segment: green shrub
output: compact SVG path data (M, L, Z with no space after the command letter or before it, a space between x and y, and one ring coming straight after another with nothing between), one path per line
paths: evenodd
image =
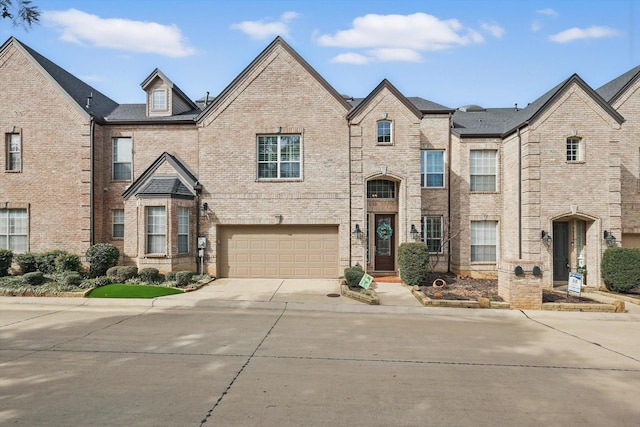
M82 271L82 264L78 255L66 253L58 256L55 260L55 267L58 272L66 272L64 271L78 272Z
M155 268L147 267L149 268L143 268L140 272L139 274L140 278L143 282L150 283L157 283L161 281L161 275L159 274L159 270Z
M176 279L176 272L170 271L165 274L165 280L168 281L175 281Z
M92 277L104 276L108 268L116 265L119 259L120 255L118 248L110 244L99 243L92 246L85 252L86 259L90 266L90 273Z
M47 252L41 253L36 256L37 270L42 272L45 274L52 274L57 271L56 262L57 258L64 255L69 254L65 251L61 250L55 250Z
M87 289L104 286L107 285L117 283L117 279L105 276L99 276L101 277L92 278L83 280L79 287Z
M19 266L21 274L24 274L32 272L37 271L38 267L37 258L37 254L31 253L23 253L21 254L17 254L13 257Z
M13 252L10 250L0 249L0 277L8 276L8 271L11 267L12 262L13 258Z
M63 284L67 286L74 287L75 287L79 286L82 282L82 277L80 274L72 272L73 273L66 274L63 279Z
M615 292L627 292L640 284L640 249L635 248L613 247L607 249L603 255L601 263L601 275L604 282L608 289Z
M400 276L404 283L410 286L419 285L427 280L429 271L429 254L427 246L423 243L415 242L417 243L402 243L398 249L398 265L400 272Z
M345 280L350 287L357 286L365 273L362 268L358 267L349 267L344 269L344 274Z
M190 282L194 275L194 272L190 271L180 271L176 273L176 286L181 287L187 286Z
M112 278L117 278L118 274L119 267L118 266L114 266L107 269L105 273L106 276Z
M25 283L29 285L42 285L44 282L44 276L42 272L38 271L24 274L22 278Z
M124 282L130 279L134 278L138 276L138 271L137 267L133 266L123 266L118 268L118 276L121 282Z

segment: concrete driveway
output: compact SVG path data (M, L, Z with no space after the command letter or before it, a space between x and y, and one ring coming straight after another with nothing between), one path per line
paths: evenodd
M227 301L242 301L258 303L284 303L343 305L363 305L363 303L340 295L340 282L336 279L277 279L239 278L222 278L214 281L194 292L161 298L164 304L190 301L204 304L209 303ZM411 293L408 288L399 283L376 283L375 288L380 300L380 305L412 307L420 307L421 305Z

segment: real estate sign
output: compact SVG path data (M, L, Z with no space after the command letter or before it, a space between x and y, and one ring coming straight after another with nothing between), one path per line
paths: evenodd
M370 286L373 280L373 278L372 276L365 273L362 278L360 282L359 281L359 286L365 289L368 289Z
M581 274L577 273L570 272L569 275L568 289L568 293L574 294L579 296L581 293L581 289L583 281L583 277Z

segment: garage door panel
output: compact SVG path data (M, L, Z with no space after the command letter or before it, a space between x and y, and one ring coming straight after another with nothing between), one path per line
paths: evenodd
M220 245L219 249L220 277L267 277L290 278L308 278L319 277L334 278L339 276L338 226L279 226L237 226L221 227L219 234Z

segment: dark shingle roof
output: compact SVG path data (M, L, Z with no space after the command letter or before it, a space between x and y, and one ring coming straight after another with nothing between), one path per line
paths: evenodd
M194 196L192 192L176 177L155 177L150 179L148 183L137 193L137 197L158 197L181 198L185 198L192 199Z
M608 102L611 103L633 82L636 77L640 75L640 66L637 66L620 76L604 85L596 90L597 93Z
M30 54L33 58L62 88L81 108L97 117L103 118L115 109L119 105L117 103L96 89L87 84L52 62L18 40L13 39L18 43ZM92 95L91 105L88 109L86 108L87 102L87 98Z
M146 104L121 104L104 119L108 122L134 122L138 123L143 122L147 123L152 122L159 122L194 121L201 111L200 109L191 110L191 111L176 115L160 117L148 117L146 114Z

